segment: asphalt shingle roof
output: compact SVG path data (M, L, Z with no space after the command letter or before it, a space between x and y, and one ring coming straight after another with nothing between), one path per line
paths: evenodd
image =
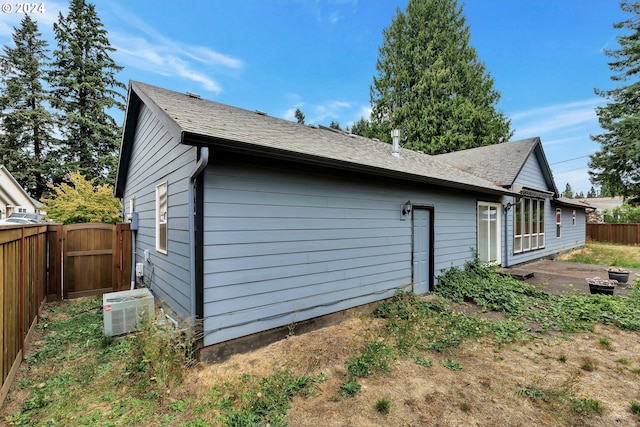
M325 164L346 169L361 170L377 174L494 194L509 193L503 188L496 185L490 177L480 177L454 167L433 156L400 148L398 157L391 156L392 146L383 142L322 128L316 128L176 92L137 82L131 82L131 90L145 103L152 102L180 127L185 143L196 140L219 147L239 145L256 153L262 152L286 158ZM135 131L125 127L125 133Z
M439 155L436 156L437 159L452 165L461 170L486 179L498 185L505 187L510 187L514 182L516 178L530 154L540 142L540 138L536 137L527 139L499 144L481 147Z

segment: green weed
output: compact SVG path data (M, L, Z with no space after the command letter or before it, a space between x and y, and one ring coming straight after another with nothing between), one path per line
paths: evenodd
M369 377L375 370L386 371L389 369L389 363L393 358L393 352L392 348L383 342L375 341L370 341L365 344L363 349L361 355L348 360L345 364L345 366L350 374L357 377Z
M463 370L463 366L460 363L448 358L446 359L445 359L441 362L444 367L450 370L455 371L459 371Z
M339 388L339 393L343 396L348 397L352 397L360 391L361 387L355 378L351 378L351 379L343 383Z
M384 415L388 414L390 410L390 402L389 400L385 398L381 398L376 401L375 408L378 412Z
M415 362L419 365L426 367L430 367L432 366L432 362L429 360L424 358L422 355L418 354L413 354L413 358Z

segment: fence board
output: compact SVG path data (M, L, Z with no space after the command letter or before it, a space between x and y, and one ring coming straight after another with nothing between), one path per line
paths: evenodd
M79 283L88 284L89 288L71 289L70 296L92 295L128 287L131 270L131 235L129 224L112 225L98 224L81 224L64 227L60 224L7 226L0 228L0 332L0 376L2 383L0 390L0 407L3 402L27 348L38 319L44 300L61 299L66 290L63 285L67 272L72 276L71 286ZM64 252L70 242L71 249L68 264L63 267Z
M587 224L586 231L586 236L587 240L599 242L614 243L628 245L640 245L640 224Z
M2 381L2 388L0 388L0 405L3 402L23 356L25 347L36 324L44 293L47 260L46 259L46 238L47 226L41 225L8 226L0 229L0 310L0 331L2 335L0 342L0 354L2 358L0 366L0 374Z
M65 298L81 296L97 295L116 290L116 261L115 256L117 243L116 226L109 224L78 224L63 226L64 244L64 272L63 293Z

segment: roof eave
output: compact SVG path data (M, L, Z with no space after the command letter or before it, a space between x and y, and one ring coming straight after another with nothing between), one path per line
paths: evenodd
M182 142L188 145L200 146L205 145L221 151L249 154L281 160L287 160L312 165L335 168L342 170L369 174L414 182L427 183L445 187L496 195L509 195L514 196L518 194L508 189L499 187L491 188L452 181L421 175L365 164L286 150L239 141L224 139L185 132Z
M135 81L130 81L121 144L118 165L116 175L116 182L114 188L114 197L118 198L122 198L124 194L129 167L133 150L134 140L137 122L142 104L151 109L155 117L162 121L163 124L170 134L179 141L183 142L184 134L183 130L178 123L174 120L140 89Z

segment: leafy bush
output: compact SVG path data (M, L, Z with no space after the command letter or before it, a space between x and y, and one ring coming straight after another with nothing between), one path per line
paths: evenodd
M614 207L611 211L607 209L603 211L603 218L605 223L640 223L640 207L635 207L626 203L622 205Z
M119 212L121 208L119 200L113 197L113 188L108 185L94 185L94 179L88 180L79 172L72 172L67 176L71 184L63 183L57 186L48 185L53 194L52 198L42 198L43 210L47 212L47 216L53 220L64 224L85 223L95 222L115 224L120 219Z
M615 296L601 295L552 295L528 284L498 273L494 267L482 265L477 258L466 263L464 268L453 267L440 276L436 293L457 303L472 302L487 310L500 311L510 316L511 320L529 325L535 333L553 330L565 332L574 332L592 329L595 323L615 326L625 330L640 331L640 291L637 283L633 288L628 298ZM499 328L504 328L508 324L501 324ZM517 334L516 330L509 335Z

